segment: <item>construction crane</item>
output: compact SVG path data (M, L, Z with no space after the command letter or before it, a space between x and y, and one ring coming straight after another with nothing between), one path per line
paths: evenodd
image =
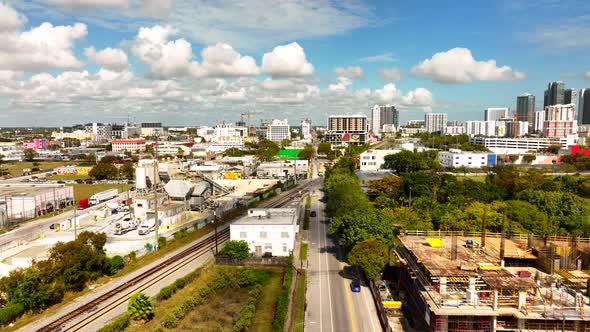
M244 116L247 116L247 135L248 137L251 136L251 115L260 114L262 114L262 112L247 111L242 113L241 114L242 120Z

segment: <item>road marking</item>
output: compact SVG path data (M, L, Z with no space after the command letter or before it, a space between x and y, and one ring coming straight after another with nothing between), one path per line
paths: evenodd
M334 331L333 326L333 318L332 305L331 296L330 277L330 273L328 261L328 254L327 250L328 244L328 240L327 236L325 222L323 226L324 232L324 242L326 247L326 251L324 254L326 266L326 273L328 281L328 292L329 300L330 318L331 330L332 332ZM321 223L319 222L320 218L318 218L318 224Z
M357 331L356 326L356 320L353 308L352 309L352 304L350 291L347 286L346 278L344 276L343 281L345 290L346 298L350 320L351 322L352 332L356 332ZM340 267L343 272L343 277L344 275L344 264L340 262Z
M320 226L318 220L316 220L318 233L319 234L318 249L318 277L319 281L320 307L320 316L319 314L320 320L320 331L324 330L323 329L323 325L321 320L322 316L322 299L321 270L321 239Z
M367 317L372 317L374 318L370 319L371 329L373 331L379 331L379 329L375 330L374 319L375 314L373 314L371 309L369 309L374 307L374 303L371 307L367 301L367 295L366 297L367 291L371 294L367 287L361 287L361 292L363 289L367 290L361 293L365 303L365 307L368 311L368 315L369 314ZM372 295L371 296L371 300L373 300Z

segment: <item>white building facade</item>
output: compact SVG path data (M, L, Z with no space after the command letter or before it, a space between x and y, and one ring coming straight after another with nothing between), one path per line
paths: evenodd
M442 166L446 168L466 167L471 168L480 168L486 166L492 166L496 164L496 156L497 155L483 152L469 152L456 149L451 149L448 151L440 151L438 154L438 159Z
M426 113L425 116L425 125L427 132L439 132L444 133L444 126L445 128L448 120L448 115L445 113Z
M311 123L311 119L306 119L301 121L301 132L300 134L303 139L311 139L312 137L311 130L312 128Z
M230 239L238 241L242 240L247 242L252 255L260 256L269 253L273 256L285 257L290 255L294 250L296 234L298 229L297 225L298 215L296 208L270 208L268 209L249 209L248 214L230 225Z
M381 169L385 162L384 158L388 155L399 153L402 150L395 149L391 150L367 150L360 154L360 171L376 171Z
M500 119L509 117L509 108L503 107L501 108L488 108L484 110L484 121L495 121L500 120Z
M284 120L273 119L267 126L267 131L266 135L267 139L272 141L279 142L285 139L290 139L291 137L290 131L290 127L286 119Z
M555 138L564 137L578 133L577 132L577 125L576 106L573 104L558 104L556 105L550 105L545 107L545 118L543 132L545 137Z
M112 152L125 152L123 151L132 152L142 152L146 150L146 141L143 139L123 139L119 140L111 140L112 148Z
M551 145L559 145L564 149L576 144L577 139L577 135L570 135L570 136L558 138L508 138L486 137L473 137L469 139L471 143L484 146L489 150L497 154L524 154L533 151L537 151L548 147Z

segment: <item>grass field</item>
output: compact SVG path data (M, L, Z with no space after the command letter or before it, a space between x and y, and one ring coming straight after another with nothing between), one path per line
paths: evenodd
M457 178L459 180L464 180L469 179L478 182L485 182L486 176L467 176L467 177L460 175L458 175Z
M307 260L308 247L308 243L303 243L301 244L300 255L300 260Z
M128 184L71 184L70 186L74 186L74 192L75 200L79 200L82 198L88 198L94 194L100 192L113 188L117 188L120 193L128 190L134 185Z
M295 314L294 312L293 329L296 332L304 332L305 310L305 302L306 278L306 272L307 271L303 270L301 275L297 279L294 308Z
M17 175L22 175L24 169L37 167L42 170L46 170L61 166L67 165L73 162L61 161L39 161L39 166L33 166L33 162L29 162L25 161L26 162L2 162L1 165L2 169L10 175L16 176Z
M241 309L249 297L248 288L227 287L208 297L205 303L194 308L181 320L175 328L163 329L167 331L231 331L233 324ZM154 331L161 325L165 317L197 292L201 288L206 287L207 283L212 280L219 269L241 269L241 267L223 266L214 266L202 272L200 276L188 285L175 293L172 297L157 304L154 310L156 317L146 324L138 326L130 326L124 331L135 332ZM270 280L263 287L262 293L256 305L255 317L253 324L248 331L263 332L271 331L271 325L274 318L274 305L280 292L282 269L278 268L258 268L270 272Z
M82 179L87 179L91 178L87 175L52 175L54 176L50 176L46 177L47 180L51 180L58 181L62 180L65 181Z

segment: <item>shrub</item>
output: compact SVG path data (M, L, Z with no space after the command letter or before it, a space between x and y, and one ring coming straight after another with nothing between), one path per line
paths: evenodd
M275 313L275 317L272 324L272 331L280 332L283 331L284 326L288 309L289 297L289 293L292 281L292 257L287 258L282 289L277 301L277 308Z
M129 325L129 318L127 315L123 315L111 323L104 326L98 330L96 331L99 332L121 332L125 330Z
M137 293L129 300L128 307L128 313L130 318L137 321L148 321L152 319L154 315L153 306L149 299L145 294L141 293Z
M19 303L9 303L9 304L5 306L6 307L0 309L0 325L4 325L9 323L13 321L17 318L24 313L25 309L24 305Z
M155 299L157 302L162 301L168 299L174 294L175 290L176 290L174 285L171 285L169 286L164 287L156 294Z
M167 243L167 239L163 236L162 236L158 238L158 248L160 248L160 249L165 247Z
M178 325L179 321L174 312L169 312L165 317L162 323L162 325L166 328L174 328Z
M231 240L226 242L222 251L223 254L228 256L234 259L244 259L248 257L250 253L249 247L247 242L243 240L235 241L237 240Z
M124 261L122 256L116 255L110 259L109 273L110 275L114 275L117 271L124 267Z

